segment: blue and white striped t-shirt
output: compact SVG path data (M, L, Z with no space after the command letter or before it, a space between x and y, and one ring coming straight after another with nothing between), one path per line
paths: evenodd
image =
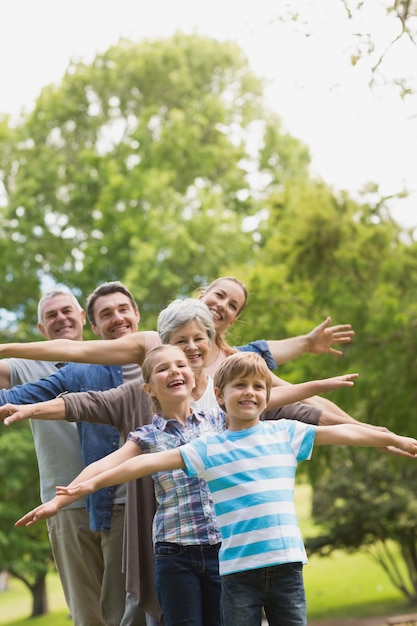
M305 423L284 419L277 421L266 421L246 430L217 433L208 433L179 448L186 466L185 472L190 476L198 476L206 480L213 498L217 521L222 535L222 546L219 554L220 564L220 573L224 575L251 569L292 562L307 563L307 556L298 523L294 502L294 485L297 462L311 457L316 427Z

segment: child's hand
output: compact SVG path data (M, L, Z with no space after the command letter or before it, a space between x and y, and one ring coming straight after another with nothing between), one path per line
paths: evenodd
M29 526L53 516L59 511L57 504L54 500L52 500L43 504L42 504L26 514L21 518L15 522L15 526L22 526L24 525Z
M417 456L417 440L413 438L404 436L398 436L399 441L396 447L413 456Z
M378 448L379 451L383 453L391 454L395 456L400 456L408 458L416 458L416 454L410 453L402 449L392 446L385 446L387 447Z
M90 494L94 492L94 480L88 480L72 486L56 486L56 495L58 496L62 495L67 496L75 496L79 497Z
M359 373L352 373L350 374L346 374L339 376L334 377L325 379L322 381L324 384L327 391L334 390L343 387L350 387L354 385L354 381L359 377Z

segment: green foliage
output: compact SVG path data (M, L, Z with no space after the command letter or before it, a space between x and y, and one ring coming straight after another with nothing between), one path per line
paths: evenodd
M89 64L71 63L60 84L44 87L31 114L16 129L20 141L11 141L7 124L1 141L8 154L2 179L7 194L4 240L13 239L13 254L5 255L4 280L14 288L2 305L14 310L22 303L20 285L31 286L31 297L35 297L46 276L68 285L84 298L100 281L116 279L127 281L151 316L149 326L167 301L179 295L185 295L208 280L230 263L245 263L254 251L253 234L244 228L245 219L259 212L259 189L250 182L250 173L261 165L272 180L279 170L296 170L304 150L297 140L283 136L278 119L269 115L262 102L262 83L252 72L240 49L234 44L203 37L178 34L168 40L134 42L123 40ZM258 147L255 153L251 147L255 135ZM266 148L272 155L268 166ZM276 164L281 150L284 157Z
M330 554L337 550L355 551L362 547L383 568L393 585L405 596L410 603L417 604L417 529L415 521L417 512L415 498L410 497L415 485L415 472L409 459L387 456L373 451L341 449L334 450L316 481L313 500L313 517L322 529L322 534L306 540L307 549L312 553ZM402 558L398 561L397 548Z
M36 457L29 424L20 424L10 429L3 428L0 432L0 570L7 570L22 581L32 593L33 603L32 613L36 615L45 612L45 576L53 564L46 526L42 523L26 528L16 528L13 523L25 513L39 504L39 481Z
M264 108L261 81L253 74L241 50L234 44L203 37L178 34L166 40L134 42L123 40L88 64L72 62L60 84L45 86L32 112L24 116L14 128L6 117L0 120L0 176L4 197L1 208L0 247L2 262L2 306L4 310L0 332L2 341L36 338L36 302L46 286L64 283L84 302L88 293L104 280L124 281L136 296L142 313L142 328L154 328L157 314L174 297L187 295L228 268L249 266L259 246L259 236L246 220L257 217L269 183L282 181L301 171L306 175L309 153L300 142L283 133L279 119ZM38 504L38 479L30 432L12 429L1 432L0 489L0 563L33 588L51 563L44 524L17 530L12 523L25 512ZM254 175L261 168L262 180Z
M101 281L116 279L124 281L137 297L142 314L141 328L154 328L157 313L170 300L190 293L220 275L234 274L248 285L250 304L228 339L235 344L259 338L273 339L305 333L330 314L335 323L351 323L357 334L339 362L332 356L306 356L279 369L279 374L295 382L358 370L361 376L354 388L333 393L330 398L357 418L412 435L417 392L415 382L417 343L416 319L417 253L413 233L404 233L390 218L386 203L377 190L369 188L359 202L310 177L308 148L284 132L280 121L263 103L262 85L235 44L179 34L167 40L134 42L123 40L88 64L72 62L60 84L44 87L33 111L14 128L6 118L0 120L0 174L5 200L1 208L0 251L2 258L2 307L15 315L11 326L4 315L0 339L8 340L34 336L36 300L48 282L67 284L82 300ZM411 482L399 467L409 468L405 460L392 475L397 487L391 503L369 485L361 496L347 489L341 495L359 518L367 520L367 508L374 517L351 534L350 548L367 545L376 518L390 524L389 540L401 546L401 537L414 534L410 504L414 498ZM13 507L9 494L37 495L34 472L26 481L19 472L5 475L0 501ZM314 484L334 458L330 450L322 450L308 466ZM12 529L12 522L22 513L5 511L8 529L0 528L0 543L29 535L24 529ZM5 465L14 467L16 442L9 440L10 432L0 438ZM413 577L410 550L402 554L408 576ZM49 557L38 556L41 570ZM32 546L42 546L43 537L37 537Z
M255 336L269 339L306 332L330 314L335 323L350 322L357 333L352 345L344 348L341 362L330 356L314 357L306 356L279 369L280 375L294 382L357 370L361 376L353 389L334 392L328 397L357 419L387 427L401 434L415 436L416 387L415 382L417 343L416 322L417 258L415 241L392 221L383 202L365 200L360 205L345 194L337 196L320 181L288 182L283 190L273 192L269 199L269 217L261 227L263 243L246 279L251 295L250 303L239 329L241 341ZM328 448L316 451L308 469L315 491L315 519L326 528L323 537L308 542L310 547L328 554L339 548L352 550L373 546L372 554L407 600L417 602L417 560L414 463L408 459L394 460L385 456L375 459L375 453L342 453ZM402 564L399 568L392 557L393 546L401 553Z

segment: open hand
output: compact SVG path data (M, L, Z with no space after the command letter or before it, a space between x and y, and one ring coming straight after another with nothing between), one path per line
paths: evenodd
M56 503L52 500L41 505L30 511L21 518L15 522L15 526L30 526L42 520L44 520L55 515L59 509Z
M93 493L94 489L94 484L92 480L87 480L72 486L56 486L56 496L75 496L79 497Z
M354 385L354 381L359 377L359 373L351 373L325 379L323 381L326 391L329 391L341 388L342 387L350 387Z
M327 316L326 320L316 327L307 335L310 346L309 351L316 354L329 353L339 356L342 356L343 352L332 347L332 344L337 343L346 344L350 342L355 333L350 324L344 324L332 326L330 328L331 318Z

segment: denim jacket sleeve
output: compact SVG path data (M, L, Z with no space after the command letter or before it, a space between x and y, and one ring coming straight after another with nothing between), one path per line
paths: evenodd
M120 385L123 381L123 372L122 367L69 363L47 378L31 383L16 386L9 390L0 390L0 405L9 402L17 404L28 404L52 399L65 392L77 392L92 389L108 389ZM80 423L78 429L83 460L86 465L107 455L119 447L120 437L119 431L109 425L95 425ZM91 528L96 531L109 530L115 487L108 487L88 496L87 501L87 507L89 511Z
M260 355L265 361L269 369L272 370L276 369L278 367L270 351L266 340L257 340L241 346L236 346L236 349L240 351L254 352Z
M104 390L117 387L123 383L123 370L121 366L108 366L88 364L70 363L62 369L67 369L67 380L66 391L73 392L81 392L89 390ZM83 462L87 465L118 449L120 441L120 432L112 426L105 424L90 424L83 421L77 424L80 439ZM87 496L87 507L90 518L90 527L96 531L105 531L110 530L113 501L116 487L107 487Z
M66 372L68 364L46 378L37 381L15 386L10 389L0 389L0 406L7 403L22 404L30 404L53 399L61 393L66 391Z

